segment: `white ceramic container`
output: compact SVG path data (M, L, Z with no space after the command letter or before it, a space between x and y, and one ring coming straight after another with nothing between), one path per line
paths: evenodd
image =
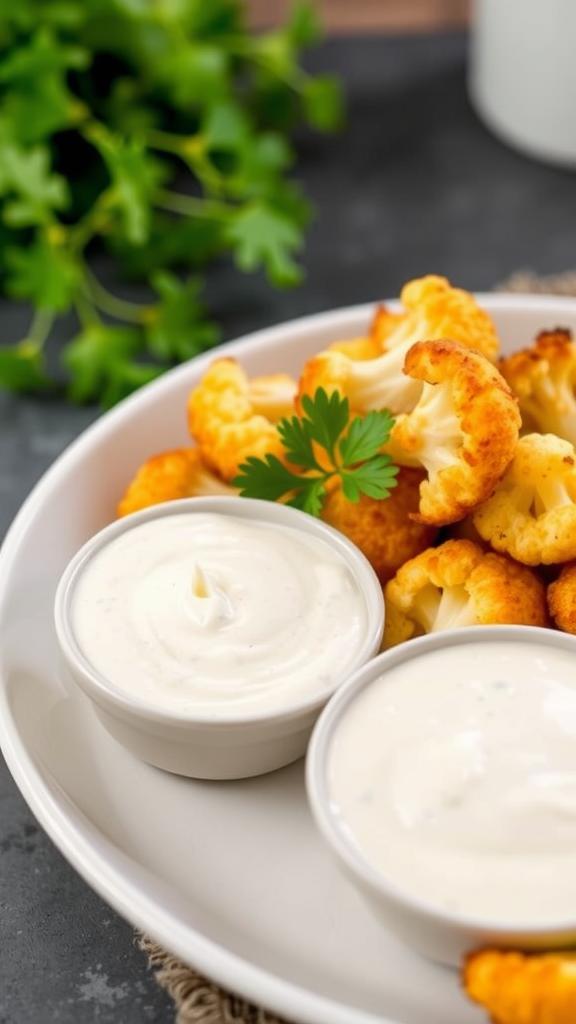
M63 574L55 599L55 623L60 650L69 675L91 700L100 719L111 734L140 759L177 774L206 779L229 779L260 775L289 764L303 755L314 723L325 702L348 676L380 650L384 621L384 608L381 584L367 559L346 537L318 519L286 505L264 501L222 496L193 498L163 503L116 521L97 533L74 555ZM288 690L280 702L243 707L241 699L230 701L229 709L207 704L182 707L163 702L161 689L125 688L122 679L112 679L96 667L98 648L88 657L74 625L74 608L79 587L98 554L122 537L135 541L139 527L170 517L201 517L217 515L231 531L236 521L265 532L267 526L276 527L281 540L282 530L293 531L297 538L318 543L318 551L304 552L310 556L309 574L313 574L315 553L319 562L329 555L353 583L361 621L354 647L333 666L330 683L315 682L308 692L294 695ZM110 616L108 607L100 625L101 636L114 629L114 605ZM283 603L276 579L272 579L270 592L263 596L267 601ZM273 652L275 634L271 634L269 648ZM255 557L263 558L267 552L255 551ZM327 639L319 636L316 643L321 646ZM121 560L115 572L122 576ZM186 628L186 610L181 614Z
M471 951L487 946L532 950L571 945L576 941L576 886L573 882L573 849L566 828L573 828L567 767L542 758L537 741L544 728L537 713L531 722L524 722L532 685L543 688L544 700L534 708L552 715L552 753L558 736L570 755L576 718L576 637L535 626L481 626L432 633L389 650L367 664L332 698L317 722L308 750L306 776L308 798L319 831L345 874L383 925L416 950L435 960L458 966ZM525 828L533 803L543 828ZM461 715L461 692L468 683L467 715ZM446 729L444 715L454 715L455 732ZM524 781L531 771L536 781L531 791ZM507 716L504 729L498 721L498 709ZM567 713L572 702L572 726Z
M504 141L529 155L554 164L576 167L576 64L574 60L574 42L576 38L576 6L572 0L475 0L470 36L469 91L474 107L490 129Z

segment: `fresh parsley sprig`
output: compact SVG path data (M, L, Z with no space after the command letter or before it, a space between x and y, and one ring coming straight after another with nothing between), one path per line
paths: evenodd
M386 499L397 482L398 467L394 466L390 455L381 453L381 448L388 440L394 421L388 410L378 410L351 419L348 399L336 392L329 395L321 386L313 396L304 396L302 400L303 415L284 418L276 425L288 465L271 453L262 458L250 457L239 467L240 472L232 482L240 491L241 496L285 502L316 516L320 514L330 481L339 478L345 498L356 504L362 494L378 499Z

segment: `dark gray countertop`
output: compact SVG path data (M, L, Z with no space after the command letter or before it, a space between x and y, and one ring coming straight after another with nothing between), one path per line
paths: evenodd
M575 201L576 177L568 171L546 167L506 148L480 124L470 107L465 88L466 40L463 36L332 40L313 56L314 67L334 70L348 82L349 118L345 133L331 139L305 138L297 171L318 212L305 253L307 282L295 292L271 292L259 277L241 278L223 268L211 286L216 314L224 325L227 338L299 315L394 295L405 280L429 272L445 274L457 285L474 290L489 290L521 267L547 275L576 267ZM40 830L1 761L0 782L0 1024L142 1024L147 1021L173 1022L174 1014L136 946L133 931L88 888ZM0 393L0 539L32 486L57 455L97 416L97 409L79 409L47 401L19 399ZM15 340L26 321L19 309L0 305L4 339Z

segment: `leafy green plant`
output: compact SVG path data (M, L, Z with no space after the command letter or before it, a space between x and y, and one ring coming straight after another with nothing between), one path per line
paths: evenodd
M394 421L387 409L370 411L364 416L351 417L348 399L335 391L330 395L320 386L312 396L304 395L302 399L303 416L285 417L278 422L277 429L289 467L271 453L260 459L251 455L239 468L240 472L231 482L240 490L241 496L276 501L282 500L313 515L320 515L330 481L338 479L347 500L355 504L362 494L378 499L386 499L397 483L398 468L393 464L391 456L380 451L389 438Z
M98 400L107 407L169 367L214 345L219 339L218 325L210 318L201 293L213 261L229 254L241 272L263 269L272 287L291 287L302 279L297 260L310 212L309 205L289 173L294 161L291 131L301 121L322 132L337 128L342 117L339 84L332 76L311 76L302 68L301 51L320 38L313 0L298 0L283 27L260 34L247 29L242 0L2 0L0 43L0 289L5 295L29 304L32 322L25 338L0 345L0 386L19 392L55 387L59 373L49 369L45 350L57 319L72 312L77 327L60 351L67 395L77 403ZM111 293L94 272L93 254L99 245L112 255L116 278L128 276L148 284L150 300L139 304Z

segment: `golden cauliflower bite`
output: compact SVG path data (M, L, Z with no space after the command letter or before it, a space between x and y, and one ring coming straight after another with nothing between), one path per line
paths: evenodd
M339 352L352 359L360 361L374 359L382 353L384 341L404 318L405 314L391 311L385 305L379 304L374 311L367 335L335 342L329 345L327 351L332 352Z
M462 971L462 983L467 996L486 1010L493 1024L574 1024L576 1020L576 953L550 953L534 955L488 949L471 955L465 961Z
M386 341L403 323L406 317L406 312L402 311L392 310L383 303L378 303L373 313L369 331L370 336L379 351L382 352L386 346Z
M485 356L452 340L417 342L406 355L405 370L407 375L423 382L421 396L412 413L398 417L391 431L390 454L400 462L404 456L418 461L426 469L427 477L420 489L419 521L439 526L448 525L462 519L476 506L490 496L512 459L518 440L521 421L517 401L503 377Z
M512 461L491 497L473 511L472 518L479 535L497 551L506 552L518 561L531 566L561 563L576 559L576 451L569 442L552 434L533 433L520 438Z
M564 564L556 580L549 584L547 594L549 611L553 621L560 630L572 634L576 634L576 561Z
M533 346L514 353L498 362L499 369L518 397L524 432L554 433L576 445L576 346L569 331L559 328L553 331L540 332Z
M211 363L199 384L190 394L188 402L188 424L191 435L198 445L205 463L225 480L229 481L237 475L240 465L250 456L262 458L269 453L283 459L283 447L275 426L280 418L294 414L294 400L296 393L296 383L289 375L279 374L249 379L241 365L233 358L222 357Z
M154 455L141 465L128 486L117 507L117 514L121 517L144 508L170 500L203 495L233 494L238 492L228 485L205 465L198 449L189 447L172 450Z
M404 562L430 546L436 538L437 529L409 519L409 513L418 509L420 483L423 471L403 468L398 473L396 485L386 500L372 498L361 494L358 503L350 503L339 486L326 496L321 518L344 534L355 543L369 560L382 583L386 582Z
M519 624L545 626L549 624L544 583L535 572L505 556L486 551L472 541L450 539L439 545L428 549L402 565L384 588L386 615L383 647L388 648L414 637L451 628L492 624Z
M376 339L370 336L364 337L361 336L356 338L335 342L330 345L328 351L332 353L339 353L350 359L357 361L371 360L377 357L382 352Z
M411 412L421 394L422 384L417 378L411 378L404 373L404 363L407 352L415 342L450 337L465 347L481 351L490 361L495 359L499 349L499 341L492 321L470 293L453 287L445 278L431 275L406 283L400 294L406 312L399 314L388 312L384 306L377 310L370 330L379 338L382 354L373 359L355 358L353 353L330 348L307 360L299 382L298 405L304 394L312 395L320 385L329 393L336 389L348 398L352 411L362 414L374 409L387 409L394 415Z

